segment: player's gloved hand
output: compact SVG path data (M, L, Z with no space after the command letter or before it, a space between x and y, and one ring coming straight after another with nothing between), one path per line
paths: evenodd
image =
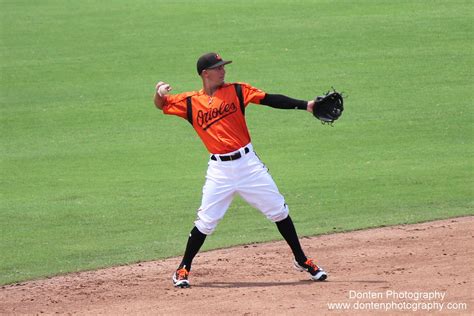
M310 111L310 106L314 116L318 119L324 124L331 124L335 121L341 116L344 109L343 102L343 98L342 94L333 89L333 91L329 91L325 94L321 96L316 97L312 105L308 102L308 111Z

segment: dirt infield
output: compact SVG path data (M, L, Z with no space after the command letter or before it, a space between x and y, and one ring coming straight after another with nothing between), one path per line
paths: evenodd
M384 315L414 313L418 315L432 314L467 315L473 312L472 278L474 273L474 217L465 217L413 225L399 226L327 235L302 239L302 243L308 254L317 254L319 262L330 273L326 282L311 282L305 274L292 269L290 251L284 242L249 245L201 253L196 258L190 280L192 285L191 289L174 289L171 282L171 275L179 262L178 258L66 275L47 279L6 286L0 288L0 314L73 314L194 315L301 315L346 314L354 315L371 313Z

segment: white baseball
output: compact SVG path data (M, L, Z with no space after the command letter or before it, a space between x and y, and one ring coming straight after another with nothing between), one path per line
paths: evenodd
M164 84L159 87L158 91L157 91L160 96L164 96L168 94L170 89L170 85L168 84Z

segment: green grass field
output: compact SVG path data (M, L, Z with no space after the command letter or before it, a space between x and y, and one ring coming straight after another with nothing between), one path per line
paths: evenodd
M156 80L171 82L175 92L200 89L200 80L195 71L196 58L207 51L216 51L235 62L227 67L227 81L245 81L270 93L280 93L307 100L333 86L347 93L346 111L335 127L322 126L304 111L286 111L250 105L247 116L253 143L285 196L300 235L311 235L474 214L473 207L473 7L471 1L402 0L398 1L304 1L144 1L1 0L1 136L0 285L68 272L181 255L198 207L207 164L207 152L186 121L163 115L153 107L152 97ZM277 229L258 212L237 198L213 236L208 239L203 249L280 239Z

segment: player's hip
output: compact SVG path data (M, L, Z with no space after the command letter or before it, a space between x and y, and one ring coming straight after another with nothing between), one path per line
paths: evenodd
M267 171L266 167L254 151L252 145L248 144L237 151L229 154L216 157L217 160L210 158L208 166L207 176L215 177L219 179L234 178L239 178L251 175L257 173ZM233 157L231 159L225 157Z
M248 144L237 149L223 154L210 154L209 161L210 164L221 165L225 167L233 166L245 159L246 157L254 151L252 144L248 142Z

